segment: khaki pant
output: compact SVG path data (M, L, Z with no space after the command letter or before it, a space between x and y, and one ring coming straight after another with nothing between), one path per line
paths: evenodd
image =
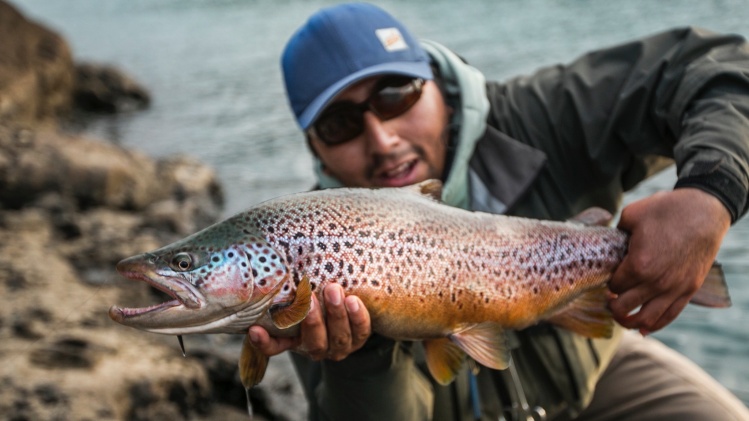
M637 333L629 331L624 334L620 347L598 383L591 403L576 420L592 421L597 420L612 420L660 421L667 420L690 421L694 420L715 421L729 420L749 421L749 410L742 402L690 360L656 340L642 337Z

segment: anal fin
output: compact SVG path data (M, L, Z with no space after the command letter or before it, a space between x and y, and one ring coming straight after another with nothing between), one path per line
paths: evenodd
M509 349L503 328L498 324L491 322L485 322L477 324L471 325L448 336L454 342L467 354L477 362L487 367L500 370L507 368L509 363L510 355Z
M582 294L571 303L555 314L548 318L549 322L589 338L610 338L613 333L614 322L612 313L608 307L608 300L610 292L606 286L602 286L589 290Z

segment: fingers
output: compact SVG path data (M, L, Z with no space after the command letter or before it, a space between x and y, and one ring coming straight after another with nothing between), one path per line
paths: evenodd
M361 300L355 296L346 297L341 286L337 284L328 284L323 291L323 306L313 294L309 314L300 324L300 335L294 338L278 338L270 337L265 329L257 326L251 327L249 331L252 344L266 355L271 356L290 349L306 355L312 359L318 361L327 358L337 361L343 359L363 346L371 334L371 322L369 313Z
M344 296L342 287L337 284L329 284L323 292L325 303L328 340L323 349L319 350L321 354L310 354L314 357L327 357L336 361L342 359L351 352L352 337L348 314L344 301Z
M611 278L608 288L617 296L608 303L616 321L624 326L646 332L658 331L675 319L701 285L715 257L730 223L730 216L717 198L695 189L678 189L670 192L661 192L633 203L623 209L618 227L628 232L630 236L627 254Z
M250 341L254 347L267 356L273 356L281 353L287 350L292 349L299 345L299 337L279 338L272 338L265 329L259 326L253 326L249 328Z
M328 340L324 316L320 305L315 295L313 293L310 310L306 318L301 322L300 339L300 344L297 348L296 351L307 355L314 360L320 360L326 356L328 345Z
M371 335L371 322L369 312L368 312L359 298L355 296L348 296L345 300L345 304L348 311L352 334L352 341L351 346L352 350L357 350L362 347Z

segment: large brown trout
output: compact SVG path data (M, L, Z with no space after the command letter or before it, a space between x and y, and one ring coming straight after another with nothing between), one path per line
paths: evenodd
M177 335L193 333L247 333L249 325L262 325L275 336L298 335L297 325L308 313L312 293L320 295L328 283L339 283L347 293L359 296L370 313L373 331L396 339L423 340L429 369L438 382L449 383L459 369L465 353L487 368L504 369L510 357L502 333L508 329L521 329L545 320L594 338L610 336L613 322L607 307L607 281L627 251L627 234L615 228L570 222L542 221L461 210L437 202L442 185L437 181L427 181L411 187L383 189L335 189L297 194L270 200L168 246L121 261L116 268L126 278L145 281L175 299L149 308L110 308L110 318L125 325L157 333ZM268 360L245 341L240 364L243 383L248 388L261 380ZM730 305L722 274L709 277L697 297L707 306ZM597 222L611 218L591 211L579 219Z

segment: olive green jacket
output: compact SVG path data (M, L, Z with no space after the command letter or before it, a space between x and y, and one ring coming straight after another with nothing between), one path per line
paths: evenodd
M444 79L446 101L456 110L451 169L445 180L446 203L471 209L545 219L565 220L593 205L617 211L623 193L670 162L675 162L679 177L675 187L696 187L711 193L724 203L734 221L747 211L749 184L749 47L741 37L719 35L695 28L681 28L585 55L571 63L541 69L534 74L500 83L484 83L480 74L437 43L424 43ZM589 340L543 323L511 336L516 381L508 370L501 372L481 367L473 380L466 369L449 387L437 386L422 369L420 345L395 341L374 335L362 349L340 362L315 363L295 355L294 360L309 399L311 420L420 420L497 419L504 409L507 418L522 392L531 407L541 406L550 419L571 419L590 402L596 381L616 350L619 330L612 340ZM322 188L335 186L335 180L320 178Z

